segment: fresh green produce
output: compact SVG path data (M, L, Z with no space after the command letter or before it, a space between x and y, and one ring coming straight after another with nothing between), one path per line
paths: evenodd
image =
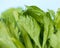
M11 8L1 13L0 20L0 48L60 48L60 7L56 13L52 10L47 9L49 10L46 12L35 6L26 6L26 10L24 10L21 8Z

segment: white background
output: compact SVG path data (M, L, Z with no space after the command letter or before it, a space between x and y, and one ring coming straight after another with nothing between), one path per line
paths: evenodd
M35 5L39 7L45 11L47 11L47 9L51 9L55 11L59 8L60 8L60 1L58 0L0 0L0 13L1 13L5 10L12 7L20 7L24 8L26 4L27 5Z

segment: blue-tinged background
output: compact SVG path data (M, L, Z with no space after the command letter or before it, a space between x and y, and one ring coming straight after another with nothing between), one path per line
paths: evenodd
M58 0L0 0L0 13L1 13L5 10L12 7L20 7L24 8L26 4L27 5L35 5L46 11L48 10L46 9L51 9L55 11L59 8L60 8L60 1Z

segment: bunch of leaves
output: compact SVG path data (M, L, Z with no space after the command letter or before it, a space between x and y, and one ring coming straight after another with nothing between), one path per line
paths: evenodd
M26 10L24 10L21 8L11 8L5 11L1 14L0 21L0 48L60 48L60 17L59 19L60 14L60 10L59 8L56 14L55 13L53 10L49 10L49 8L47 12L45 12L41 9L35 6L26 6Z

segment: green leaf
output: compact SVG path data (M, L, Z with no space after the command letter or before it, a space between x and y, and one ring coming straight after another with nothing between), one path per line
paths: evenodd
M18 29L18 28L16 24L17 24L16 21L18 21L18 16L19 16L18 12L19 8L18 9L12 8L11 8L6 11L2 13L2 18L4 22L9 29L10 31L10 35L16 37L14 38L18 38L19 40ZM19 11L19 13L20 13L20 12Z
M51 47L56 48L57 46L58 41L57 43L58 39L57 36L54 34L53 33L50 37L50 41L48 42L50 42L50 46L53 46Z
M57 31L56 35L58 40L56 41L58 42L57 47L60 48L60 8L59 8L55 17L55 23L57 24L55 24Z
M56 19L55 18L55 12L53 10L49 10L48 8L48 11L52 20Z
M45 43L46 44L48 33L48 29L49 23L49 19L46 15L46 13L42 10L35 6L28 6L26 12L24 14L26 15L27 14L31 16L38 22L41 24L41 22L44 26L44 31L43 35L44 33L43 38L43 48L44 48ZM47 23L48 23L48 24L47 25Z
M25 48L21 41L19 40L19 36L17 24L16 22L18 21L18 15L19 17L18 10L14 8L10 8L12 9L9 9L6 11L2 13L2 20L5 24L5 25L9 30L9 34L12 39L11 40L15 43L18 48ZM19 11L19 13L20 13L20 12ZM19 43L18 44L18 42L19 42ZM19 45L20 45L20 46L19 47Z
M26 48L33 48L32 43L29 36L28 35L26 31L23 27L23 25L22 27L19 23L18 25L21 32L21 34L23 38L24 43Z
M20 16L20 18L18 24L20 24L20 27L21 25L30 36L34 41L39 48L41 48L39 41L40 29L39 25L38 24L35 19L30 16Z
M9 31L7 27L5 26L3 22L0 21L0 48L4 48L2 47L7 48L17 48L13 42L12 41L9 35Z

